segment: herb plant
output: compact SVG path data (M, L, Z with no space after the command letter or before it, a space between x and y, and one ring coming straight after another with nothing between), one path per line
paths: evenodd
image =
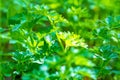
M120 9L119 4L120 6L120 0L6 0L1 0L0 3L0 80L119 80L120 78Z

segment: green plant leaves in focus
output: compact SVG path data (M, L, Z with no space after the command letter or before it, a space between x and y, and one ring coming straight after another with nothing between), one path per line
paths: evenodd
M0 5L0 80L119 80L120 78L120 21L120 0L11 0L5 1L7 0L1 0Z

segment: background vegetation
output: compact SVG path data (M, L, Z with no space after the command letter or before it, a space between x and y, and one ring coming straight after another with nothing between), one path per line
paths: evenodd
M0 80L119 80L120 78L120 9L119 4L120 6L120 0L0 0Z

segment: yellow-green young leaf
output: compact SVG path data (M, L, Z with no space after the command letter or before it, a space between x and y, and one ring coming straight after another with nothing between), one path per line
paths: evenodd
M74 46L75 47L80 46L86 48L87 48L87 46L84 42L84 40L79 38L80 36L76 34L69 32L59 32L58 34L57 32L57 37L61 39L65 42L65 46L67 47L71 47Z

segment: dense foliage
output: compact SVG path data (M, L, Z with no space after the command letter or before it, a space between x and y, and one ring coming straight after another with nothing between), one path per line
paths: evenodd
M119 4L120 6L120 0L1 0L0 5L0 80L119 80L120 78L120 9Z

